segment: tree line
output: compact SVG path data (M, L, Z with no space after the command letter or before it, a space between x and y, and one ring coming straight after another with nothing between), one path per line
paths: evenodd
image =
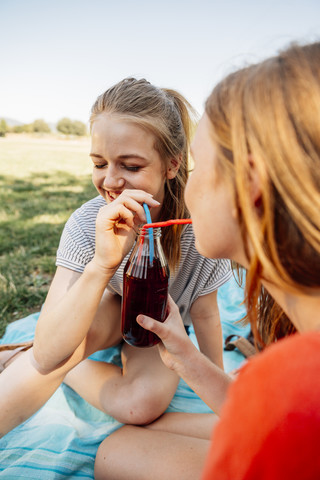
M14 126L9 126L5 119L0 119L0 137L4 137L8 133L53 133L50 127L43 119L38 119L33 122L29 124L18 125ZM57 122L56 126L56 130L62 134L67 135L84 136L87 134L87 130L86 126L83 122L76 120L72 120L66 117L65 117Z

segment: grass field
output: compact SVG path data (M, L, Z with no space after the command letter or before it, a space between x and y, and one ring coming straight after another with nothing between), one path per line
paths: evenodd
M97 194L91 182L91 163L88 156L90 145L89 139L70 140L57 138L53 136L35 137L12 135L0 139L0 337L9 322L23 317L35 311L39 311L44 300L55 269L55 256L64 223L75 208Z

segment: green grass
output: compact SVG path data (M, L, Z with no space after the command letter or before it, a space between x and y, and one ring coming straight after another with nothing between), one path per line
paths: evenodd
M97 194L91 182L91 167L89 157L89 139L73 140L59 139L52 136L35 138L31 137L11 136L0 140L0 337L8 323L40 310L55 270L55 256L63 226L72 211Z

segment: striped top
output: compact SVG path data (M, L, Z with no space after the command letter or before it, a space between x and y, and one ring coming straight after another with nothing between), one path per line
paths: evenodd
M181 256L179 265L175 272L170 274L169 287L169 293L179 308L181 316L185 325L191 325L190 309L195 300L200 296L211 293L227 281L232 276L230 261L225 259L209 259L199 254L195 247L194 235L192 225L186 225L181 237ZM84 204L71 215L64 228L57 253L56 265L61 266L82 273L86 265L92 260L95 250L95 223L99 209L107 203L100 195ZM107 288L111 291L122 296L123 271L131 252L129 252L110 281Z

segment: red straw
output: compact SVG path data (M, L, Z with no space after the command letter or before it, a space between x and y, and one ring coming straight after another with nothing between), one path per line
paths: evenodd
M165 227L177 224L191 224L193 220L189 219L172 219L170 220L161 222L149 223L143 225L142 230L141 228L142 233L145 233L146 229L149 228ZM144 243L144 236L142 236L140 240L140 246ZM142 250L140 247L138 257L139 257L139 261L140 261Z
M176 224L191 224L193 220L189 219L172 219L170 220L161 222L149 223L143 225L142 230L144 230L148 228L151 228L164 227Z

